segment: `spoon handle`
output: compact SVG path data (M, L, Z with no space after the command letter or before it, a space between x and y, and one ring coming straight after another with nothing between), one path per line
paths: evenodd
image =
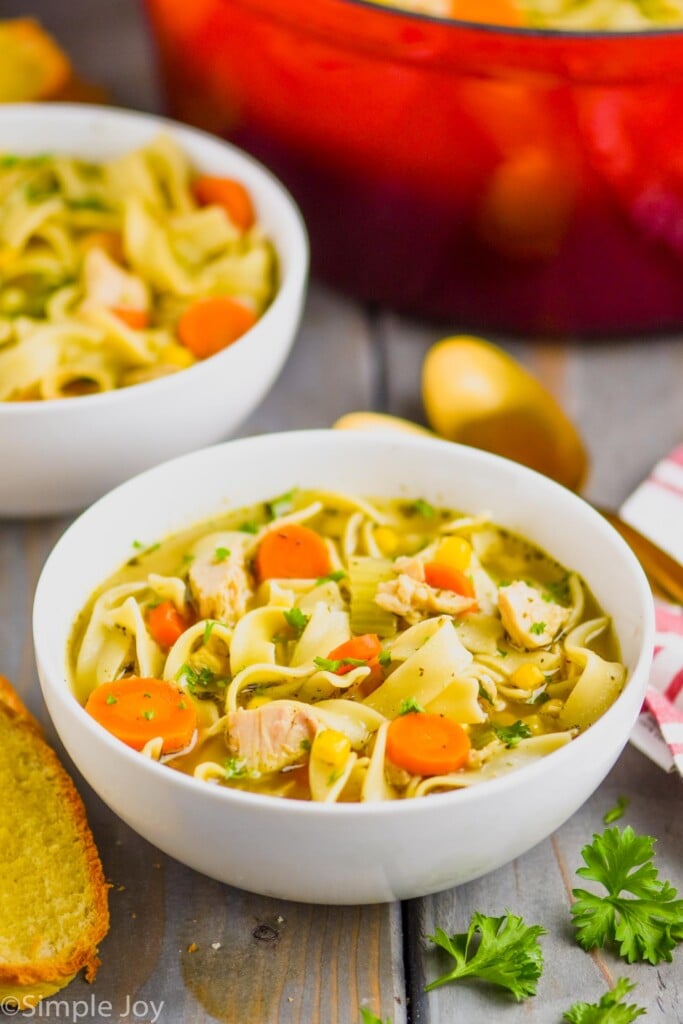
M620 518L616 513L598 506L598 510L620 534L633 550L640 562L648 578L662 591L664 595L677 602L683 604L683 565L633 527Z

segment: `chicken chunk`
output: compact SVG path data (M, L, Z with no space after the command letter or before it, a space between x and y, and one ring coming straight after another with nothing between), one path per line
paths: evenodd
M149 308L150 299L147 285L141 278L126 271L101 248L95 247L87 251L84 260L83 273L85 288L85 298L81 306L84 311L97 308L124 308L145 313Z
M273 772L305 759L319 725L318 721L307 706L294 701L278 700L253 710L240 710L228 713L226 730L228 746L232 754L244 764L248 772Z
M420 559L404 557L395 560L394 568L399 574L397 578L378 584L375 600L380 607L401 617L408 623L412 625L433 614L445 614L457 616L474 607L477 603L476 598L466 597L449 590L434 588L425 583L424 564Z
M188 581L200 618L213 619L233 626L245 612L248 601L252 593L250 581L246 568L243 550L234 548L223 560L217 561L214 555L197 556L191 565L188 576Z
M499 590L498 605L502 622L512 641L520 647L531 650L546 646L552 642L567 620L570 611L551 601L546 601L537 590L520 579Z

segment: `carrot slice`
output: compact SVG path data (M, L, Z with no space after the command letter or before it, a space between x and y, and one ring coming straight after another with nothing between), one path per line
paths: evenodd
M518 5L511 0L451 0L451 7L450 16L455 19L489 24L515 26L520 26L524 25L524 19Z
M110 310L115 316L129 327L133 329L143 329L148 325L149 317L147 311L123 307L111 307Z
M376 634L365 634L354 637L338 646L328 654L328 660L335 660L363 661L368 663L369 667L374 668L373 664L378 665L377 659L381 649L381 644ZM344 664L334 671L336 675L344 675L351 671L355 666L351 664Z
M91 692L86 704L86 711L108 731L133 749L141 750L149 740L159 737L163 739L162 753L166 754L181 750L189 744L197 726L197 716L191 701L182 691L168 681L152 678L129 677L100 685Z
M440 563L431 562L424 565L425 580L429 586L439 589L450 590L464 597L476 598L476 591L470 578L460 571Z
M468 734L460 725L443 716L429 713L412 712L393 719L387 732L386 755L393 763L413 774L429 776L449 773L462 768L467 759L471 746Z
M242 231L248 230L253 224L255 220L255 213L250 195L246 188L236 180L206 175L200 175L192 182L192 191L199 205L217 205L223 207L235 225Z
M171 601L163 601L150 610L147 616L147 627L154 640L164 647L171 647L188 627L189 623L183 615L179 612Z
M325 576L331 572L330 556L327 547L321 537L310 528L297 524L287 524L266 533L258 548L255 565L258 578L261 581L271 578L313 578Z
M257 318L254 312L242 304L226 296L217 296L198 299L187 308L178 321L177 331L180 342L200 360L215 354L230 345L250 329L256 322Z

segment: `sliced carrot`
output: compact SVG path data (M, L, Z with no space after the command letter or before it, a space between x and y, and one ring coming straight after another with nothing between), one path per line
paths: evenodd
M164 647L171 647L188 627L190 622L179 612L171 601L163 601L150 610L147 616L147 627L154 640Z
M250 329L256 322L257 318L255 313L241 303L226 296L216 296L198 299L187 308L178 321L177 331L180 342L198 359L203 359L215 354L230 345Z
M489 24L515 26L522 26L525 22L518 5L512 0L451 0L451 7L450 16L455 19Z
M147 311L124 307L111 307L109 311L129 327L133 329L143 329L148 325L149 317Z
M235 225L242 231L248 230L253 224L255 220L255 213L250 195L246 188L238 181L231 179L206 175L196 177L192 184L192 190L196 200L201 205L217 205L223 207Z
M431 562L424 565L425 579L428 585L436 589L450 590L464 597L475 598L476 592L471 579L462 572L437 562Z
M86 711L106 729L127 745L140 751L149 740L159 737L163 739L162 753L166 754L181 750L189 744L197 726L197 717L191 700L173 684L163 680L152 678L129 677L100 685L91 692L86 704Z
M287 524L266 533L258 548L255 561L257 575L260 581L272 578L315 578L328 575L331 570L329 551L322 538L310 528L297 524Z
M415 775L430 776L449 773L462 768L467 759L471 746L468 734L460 725L443 716L429 713L411 712L393 720L388 728L386 752L388 758L396 765Z
M377 659L381 649L381 644L376 634L364 634L350 639L340 645L328 654L328 660L335 660L364 661L372 668L372 662L379 666ZM355 667L353 664L344 664L334 671L338 675L345 675Z

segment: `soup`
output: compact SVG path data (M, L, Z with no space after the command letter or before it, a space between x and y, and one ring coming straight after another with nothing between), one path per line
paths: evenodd
M294 491L253 508L239 510L149 546L136 541L129 561L94 594L75 625L70 644L70 668L75 695L98 722L140 753L206 782L280 797L336 802L413 798L479 784L539 759L568 744L611 706L627 678L610 622L582 580L526 540L492 523L486 515L462 515L423 500L376 502L338 493Z
M569 30L639 30L683 23L683 3L679 0L480 0L476 4L470 0L374 0L374 2L432 16L532 28L553 28Z
M256 221L250 194L241 182L195 173L183 152L170 137L160 135L145 147L102 164L63 156L0 156L0 401L55 399L97 393L148 381L190 366L235 342L256 322L274 296L276 273L276 254Z

